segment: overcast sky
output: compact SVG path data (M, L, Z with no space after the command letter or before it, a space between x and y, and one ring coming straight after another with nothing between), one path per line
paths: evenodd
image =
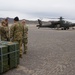
M33 19L42 18L40 19L45 18L55 18L56 16L56 18L61 16L65 18L74 19L75 19L75 0L0 0L0 17L8 17L15 18L13 17L18 16L20 19L24 19L22 18L27 19Z

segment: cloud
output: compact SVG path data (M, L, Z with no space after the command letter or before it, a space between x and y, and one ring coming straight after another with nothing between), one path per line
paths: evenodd
M7 17L7 16L11 17L15 17L17 15L21 18L28 18L26 19L33 18L39 18L39 17L43 18L48 17L46 18L53 17L57 17L62 16L68 18L72 18L70 19L75 18L74 14L75 12L75 7L74 9L75 5L75 0L0 0L0 13L1 17Z

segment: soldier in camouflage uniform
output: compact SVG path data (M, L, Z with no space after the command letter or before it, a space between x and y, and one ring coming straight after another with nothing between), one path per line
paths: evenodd
M14 24L11 26L10 31L10 35L11 41L16 42L18 42L20 47L20 56L22 59L22 44L23 32L23 27L19 21L19 19L20 18L16 17L14 19Z
M24 48L24 52L22 53L26 54L27 53L27 49L28 37L28 28L25 23L25 20L22 20L22 24L24 28L23 29L23 42L22 40Z
M9 28L6 24L4 20L1 22L0 30L1 40L2 41L9 41Z

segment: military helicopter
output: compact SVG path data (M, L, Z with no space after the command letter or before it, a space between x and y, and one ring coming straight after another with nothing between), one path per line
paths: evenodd
M61 17L57 19L60 19L57 21L50 21L50 24L45 24L43 25L41 20L39 18L38 21L39 25L37 25L38 29L41 28L45 27L52 28L61 28L63 30L67 30L71 27L75 26L75 23L72 23L68 21L62 20L65 19Z

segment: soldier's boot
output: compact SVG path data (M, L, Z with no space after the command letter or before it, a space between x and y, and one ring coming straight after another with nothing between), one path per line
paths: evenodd
M22 54L20 54L20 58L22 58Z
M27 52L28 51L24 51L23 54L26 54Z

